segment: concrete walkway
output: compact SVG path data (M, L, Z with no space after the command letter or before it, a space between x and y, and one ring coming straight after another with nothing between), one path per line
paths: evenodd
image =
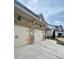
M14 55L15 59L64 59L64 47L60 45L56 44L56 42L50 40L46 40L38 43L33 44L35 45L27 45L19 47L14 49Z

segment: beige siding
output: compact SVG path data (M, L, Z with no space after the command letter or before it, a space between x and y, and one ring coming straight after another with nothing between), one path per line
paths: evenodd
M28 44L29 40L28 42L29 36L29 28L26 28L22 26L16 25L14 27L14 31L15 33L14 34L15 38L14 43L15 47L18 46L26 44Z

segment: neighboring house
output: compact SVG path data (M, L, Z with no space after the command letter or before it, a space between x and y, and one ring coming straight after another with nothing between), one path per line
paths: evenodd
M46 38L52 38L52 36L55 29L55 37L65 36L64 35L64 28L63 30L62 25L58 25L58 26L48 24L48 27L46 31Z
M37 15L30 10L19 2L17 1L15 1L14 8L14 37L15 35L14 44L15 48L16 47L27 44L33 44L35 42L40 42L40 41L45 39L45 28L47 27L47 23L44 21L43 17L41 17L38 15Z
M59 26L55 26L56 37L62 37L60 36L64 37L64 30L62 26L63 25L57 25Z

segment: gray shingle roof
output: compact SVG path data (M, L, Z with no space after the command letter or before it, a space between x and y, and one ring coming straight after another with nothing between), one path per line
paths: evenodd
M16 0L14 2L14 3L22 8L30 13L36 17L37 17L37 15L29 9L22 4Z

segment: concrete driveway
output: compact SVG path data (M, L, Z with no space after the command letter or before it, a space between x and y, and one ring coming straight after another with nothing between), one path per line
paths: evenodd
M64 59L64 46L62 46L55 43L57 42L49 40L45 40L38 43L33 44L35 45L25 45L20 47L14 48L14 58L17 59Z

